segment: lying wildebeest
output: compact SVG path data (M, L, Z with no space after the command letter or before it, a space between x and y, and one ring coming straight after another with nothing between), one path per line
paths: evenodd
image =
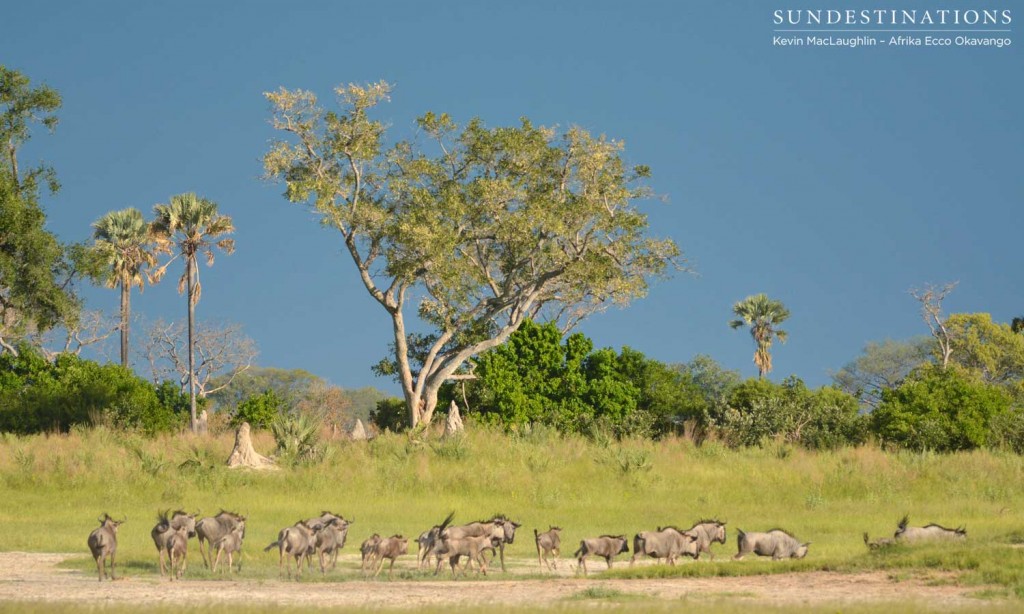
M190 537L188 528L184 526L173 531L167 540L165 546L170 562L169 577L172 582L176 577L180 579L185 569L185 563L187 556L187 550L188 542Z
M326 561L329 560L331 570L335 568L339 553L346 543L348 530L351 521L343 519L330 519L317 533L314 543L314 547L319 559L321 574L326 574Z
M773 560L780 560L786 558L802 559L806 556L810 542L801 544L796 538L786 531L781 529L773 529L765 533L745 533L738 528L738 553L733 558L737 560L752 552L760 556L771 556Z
M962 540L966 539L966 528L962 526L955 529L950 529L934 523L921 527L914 527L908 526L909 516L905 515L899 523L898 528L894 535L895 540L899 542L911 543L920 541L937 540Z
M629 552L628 541L625 535L614 536L610 535L603 535L596 538L585 539L580 542L580 547L574 554L578 562L577 573L580 567L586 575L587 571L585 561L588 556L593 555L605 558L608 568L612 568L612 559L619 554Z
M188 514L180 509L168 518L169 510L158 513L158 522L151 532L151 536L158 551L158 558L160 575L163 576L165 572L165 554L169 555L167 548L167 543L173 533L183 527L187 529L188 538L196 537L196 514Z
M231 573L233 564L233 554L241 552L245 534L245 522L242 521L227 534L223 536L210 546L217 551L217 555L213 563L212 570L215 573L222 554L227 553L228 572ZM240 572L241 561L238 568Z
M88 536L87 543L96 563L100 582L106 576L105 565L106 558L110 558L110 579L115 580L115 556L117 548L117 531L119 526L127 520L116 521L105 513L98 519L100 526L92 531Z
M316 532L303 520L299 520L295 524L280 531L277 539L264 548L265 552L277 547L279 551L279 571L284 570L285 553L295 558L297 576L301 576L303 558L307 556L314 543ZM290 565L288 571L288 577L291 578Z
M542 570L546 563L548 570L556 569L559 555L560 557L560 534L561 528L556 526L549 526L549 530L541 534L534 528L535 539L538 555L538 563ZM553 555L554 559L554 568L548 560L548 557Z
M668 564L674 565L679 555L686 554L693 558L697 557L696 535L688 531L684 531L672 526L659 527L657 531L646 531L636 534L634 538L634 553L630 560L631 567L637 558L645 555L659 560L664 557Z
M388 578L392 577L394 563L398 557L408 553L408 539L399 534L390 537L381 539L374 548L374 557L378 562L375 577L380 573L384 563L384 559L390 559L389 573Z
M222 510L216 516L203 518L197 522L195 528L198 540L200 553L207 568L211 567L213 555L211 550L208 558L204 546L204 542L209 542L211 549L214 542L233 530L239 523L245 521L246 517L236 513Z
M429 564L430 557L434 555L434 551L439 542L441 533L449 524L454 516L454 510L444 520L441 524L435 525L422 533L416 540L418 545L417 560L417 567L421 568Z
M863 534L864 543L872 550L884 548L892 546L896 544L895 538L879 538L871 541L867 532Z
M706 552L714 560L714 556L711 550L711 544L717 542L722 544L726 544L727 536L725 526L725 522L712 519L702 519L697 522L687 532L696 535L696 554L692 557L698 560L702 552Z
M486 575L487 562L483 555L484 548L498 548L504 539L502 534L500 533L477 536L451 537L446 532L442 534L440 545L435 550L439 560L435 575L439 572L441 561L447 557L454 579L461 556L467 557L466 567L463 571L463 576L473 563L477 563L479 573Z
M376 562L376 549L382 538L379 534L375 533L361 543L360 549L362 561L361 562L361 570L364 572Z

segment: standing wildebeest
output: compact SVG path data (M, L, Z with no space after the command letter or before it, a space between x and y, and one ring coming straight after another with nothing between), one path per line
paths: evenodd
M158 558L160 574L162 577L165 572L165 553L170 556L166 546L168 541L175 531L183 527L187 529L188 538L196 537L196 514L188 514L180 509L168 518L169 510L158 514L158 522L151 532L151 536L158 551Z
M314 543L316 533L304 520L300 520L292 526L279 531L278 539L264 548L265 552L277 547L279 551L279 571L284 570L284 562L286 553L295 558L297 573L297 577L301 577L303 559L308 555ZM289 579L291 577L290 565L287 570Z
M580 542L580 548L573 554L577 559L579 568L583 569L585 575L587 571L585 562L587 557L591 555L600 556L605 558L608 568L612 568L612 559L619 554L629 552L628 544L628 540L625 535L611 536L613 535L602 535L601 537L585 539Z
M545 563L549 571L553 569L552 563L548 561L548 557L554 555L554 568L557 568L557 562L560 555L560 534L561 528L556 526L549 526L549 530L541 534L534 528L535 540L537 548L539 566L543 569Z
M321 573L326 574L326 560L330 560L330 567L333 571L336 566L336 562L340 551L344 546L347 539L347 534L351 521L343 519L330 519L317 533L314 543L314 547L319 559Z
M486 575L487 562L483 555L483 551L488 548L493 549L499 547L503 539L503 534L499 531L488 535L456 537L452 537L446 533L442 534L440 545L434 550L439 557L439 561L435 575L439 572L441 562L444 558L448 559L452 571L453 579L461 557L467 557L466 567L463 571L463 576L471 566L473 562L477 563L479 573Z
M710 549L712 543L717 542L722 544L726 544L727 536L725 527L726 523L718 520L706 520L702 519L687 531L696 536L696 554L692 557L698 560L702 552L706 552L714 560L714 556Z
M180 579L185 569L185 563L187 556L187 551L188 541L190 537L188 527L182 526L172 532L166 542L165 546L170 562L169 577L172 582L176 578Z
M87 541L90 550L96 562L100 581L106 576L105 565L105 559L109 557L110 561L110 579L115 580L115 556L117 548L117 528L126 520L116 521L105 513L99 518L100 526L89 534Z
M500 554L500 559L502 571L506 572L504 555L505 545L514 543L516 529L518 529L521 525L502 515L496 517L491 521L499 522L500 532L496 531L494 533L501 536L501 541L497 543L497 547ZM493 557L495 546L496 545L492 544L484 550L491 550Z
M233 530L239 523L245 521L246 517L236 513L222 510L215 516L204 518L197 522L195 528L198 540L199 548L205 566L210 568L213 557L211 549L209 558L204 550L204 542L209 542L211 548L214 542Z
M909 516L905 515L901 520L894 535L895 540L899 542L911 543L920 541L937 540L966 540L966 528L962 526L955 529L950 529L934 523L921 527L914 527L908 526Z
M365 573L376 561L376 548L382 539L379 534L375 533L372 536L363 541L360 547L361 557L361 570Z
M213 563L212 570L215 573L222 554L227 553L228 572L231 573L233 562L233 555L240 552L242 547L245 534L245 522L241 521L228 534L223 536L210 546L217 551L217 555ZM238 568L240 572L241 561Z
M737 560L752 552L760 556L771 556L773 560L780 560L786 558L802 559L806 556L810 542L801 544L796 538L784 530L780 529L774 529L764 533L746 533L738 529L738 553L733 558Z
M449 524L454 516L454 510L444 520L441 524L435 525L422 533L416 540L418 545L417 560L417 567L421 568L429 563L430 556L434 555L434 551L439 543L441 533Z
M696 559L698 550L696 546L697 536L689 531L684 531L672 526L659 527L657 531L646 531L636 534L634 538L634 553L630 560L631 567L637 558L644 555L658 559L665 558L668 564L674 565L679 554L687 554Z
M376 545L374 551L374 557L378 562L375 577L380 573L384 563L384 559L390 559L389 573L388 578L392 577L394 563L398 557L408 553L408 539L399 534L390 537L381 539Z

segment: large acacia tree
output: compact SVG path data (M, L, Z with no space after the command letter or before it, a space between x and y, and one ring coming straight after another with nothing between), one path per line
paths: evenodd
M385 125L370 116L376 105L387 98L391 86L382 82L365 86L351 85L336 88L340 109L326 111L310 91L282 89L266 94L273 108L273 125L285 138L274 143L263 159L268 178L285 181L287 199L313 207L323 225L337 229L367 291L393 319L394 372L401 385L412 426L429 422L436 405L438 389L446 380L470 377L463 367L473 356L503 343L526 318L557 319L565 331L587 316L612 304L625 304L646 293L649 280L678 266L679 250L673 241L648 238L646 217L636 209L636 201L649 193L640 181L650 173L645 166L628 167L621 158L622 144L573 127L561 133L523 121L519 126L488 128L477 118L460 127L446 115L426 114L417 120L424 143L385 144ZM410 302L433 333L412 335L406 319Z

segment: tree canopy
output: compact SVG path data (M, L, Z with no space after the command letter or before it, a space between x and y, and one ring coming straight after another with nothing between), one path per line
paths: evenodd
M584 317L613 304L624 305L646 293L649 281L679 266L680 253L674 241L647 237L647 218L635 204L651 192L641 183L651 173L646 166L627 166L622 158L623 144L572 126L561 133L523 121L517 126L490 128L477 118L460 127L447 114L426 113L417 122L429 145L403 141L387 147L384 124L370 116L375 106L389 97L390 85L381 83L337 87L341 110L325 110L311 91L281 89L266 95L273 108L273 126L285 135L263 156L267 177L285 182L287 199L313 207L323 225L338 230L367 292L391 315L395 369L413 425L431 420L439 390L472 357L503 343L527 318L556 319L564 332ZM405 319L411 302L431 332L414 338ZM412 341L423 351L414 370Z

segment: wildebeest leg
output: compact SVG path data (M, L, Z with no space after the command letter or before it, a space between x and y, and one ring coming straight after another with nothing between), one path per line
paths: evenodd
M322 549L318 554L321 572L324 576L326 571L325 558L325 554Z
M384 561L384 557L382 556L381 556L378 563L376 572L374 575L375 579L378 576L383 566Z
M197 539L200 553L204 563L204 567L209 568L211 567L210 563L207 559L207 555L204 549L204 538L200 535ZM212 542L211 547L210 558L212 558Z
M612 567L612 557L610 556L606 556L606 562L609 569Z
M115 561L115 553L112 552L110 555L110 580L116 580Z
M102 581L105 575L105 571L103 561L103 557L94 557L97 566L98 576L98 581Z
M163 577L165 574L164 556L164 552L158 549L158 560L160 576Z
M503 572L507 572L505 564L504 553L505 545L506 544L502 543L499 548L500 554L501 567Z
M388 578L391 579L393 574L393 567L395 563L397 556L396 558L392 558L390 559L389 572Z
M546 558L553 555L553 560L551 564L557 570L557 565L560 554L560 548L554 548L546 554Z
M213 563L212 568L212 572L216 574L217 567L219 563L221 556L223 552L223 547L219 547L217 553L217 555ZM230 553L229 555L229 568L230 566Z
M578 559L578 568L582 568L585 576L588 572L585 562L586 558L586 554L582 554Z

